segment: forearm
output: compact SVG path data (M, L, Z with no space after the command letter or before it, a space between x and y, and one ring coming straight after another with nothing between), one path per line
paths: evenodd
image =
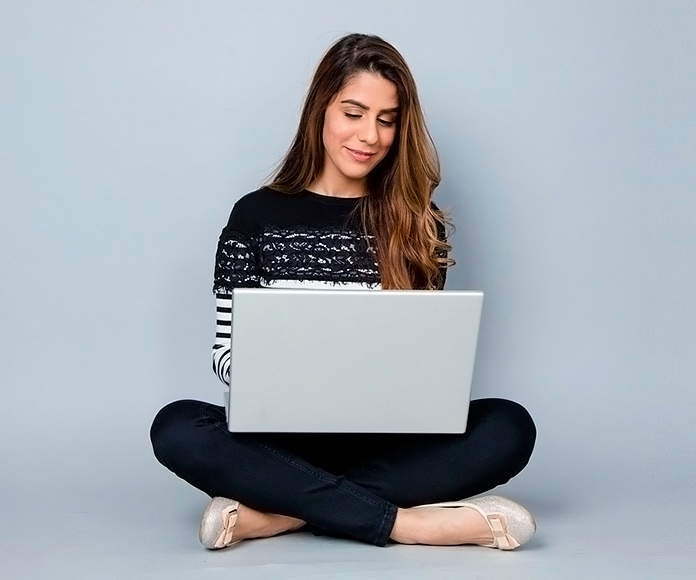
M232 305L232 298L228 295L216 294L216 309L217 313L216 334L215 342L212 349L212 364L213 370L218 377L224 384L229 385L230 365L231 329Z

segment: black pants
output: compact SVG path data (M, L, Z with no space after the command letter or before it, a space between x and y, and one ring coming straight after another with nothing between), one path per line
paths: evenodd
M186 481L209 495L233 498L254 509L301 518L318 532L352 538L382 546L388 543L398 508L471 497L505 483L526 465L532 452L536 435L534 423L527 411L517 403L501 399L472 400L466 433L462 435L358 434L237 434L227 431L224 408L207 403L187 399L170 403L158 413L150 430L155 455L162 464Z

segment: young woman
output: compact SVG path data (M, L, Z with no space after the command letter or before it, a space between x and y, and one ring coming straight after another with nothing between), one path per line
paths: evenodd
M437 157L425 125L412 75L397 49L376 36L350 34L334 44L320 62L308 92L296 136L280 168L268 186L242 197L235 205L218 243L214 286L217 302L217 336L213 351L213 367L219 378L229 384L231 293L234 287L349 287L401 289L442 289L448 265L445 217L430 200L440 178ZM509 480L527 464L535 442L535 425L526 410L512 401L485 398L471 403L465 435L238 434L227 431L224 408L199 401L178 401L165 406L155 419L150 434L156 458L174 473L213 498L203 516L199 538L208 549L227 547L243 539L272 536L308 525L318 533L338 535L382 546L389 542L447 545L474 544L510 550L526 542L536 530L532 515L516 502L495 496L452 502L485 492Z

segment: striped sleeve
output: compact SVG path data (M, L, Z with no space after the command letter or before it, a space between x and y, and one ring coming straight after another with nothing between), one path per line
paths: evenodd
M229 385L230 381L230 356L231 338L232 296L225 294L216 294L216 310L217 314L216 331L216 337L212 352L212 364L213 370L217 376L224 384Z

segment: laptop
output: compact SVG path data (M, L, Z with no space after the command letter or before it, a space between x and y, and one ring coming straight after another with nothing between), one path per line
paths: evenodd
M271 289L233 290L230 386L226 404L229 430L235 432L354 433L465 433L483 296L482 292L442 291Z

